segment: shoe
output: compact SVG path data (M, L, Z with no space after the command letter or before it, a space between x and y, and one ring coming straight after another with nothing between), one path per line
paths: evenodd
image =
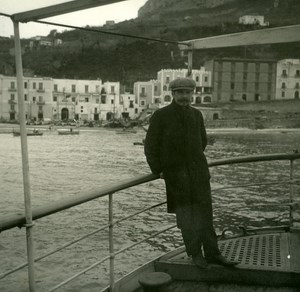
M206 259L207 263L214 264L216 264L228 267L232 267L238 264L238 262L232 261L227 260L226 258L221 255L214 255L216 256L212 256L206 257Z
M207 262L203 256L202 253L197 254L196 256L192 256L192 261L198 268L203 269L207 268L208 266Z

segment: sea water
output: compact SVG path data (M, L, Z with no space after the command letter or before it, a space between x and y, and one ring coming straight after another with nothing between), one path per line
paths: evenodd
M85 128L81 130L80 135L68 136L59 135L55 129L45 131L43 136L28 137L28 145L32 208L43 206L63 198L94 191L104 186L150 172L143 153L143 147L132 143L141 142L146 133L141 129L135 134L117 135L113 130ZM289 180L289 162L270 162L223 166L211 168L215 228L218 233L227 228L233 233L238 232L240 226L254 227L284 225L289 223L289 209L285 206L289 201L289 187L275 184L280 180ZM44 218L37 220L33 229L33 234L36 258L108 223L108 198L101 198ZM220 130L207 132L215 137L215 143L206 148L207 161L256 154L290 153L300 148L300 131L268 131ZM91 265L109 254L107 229L34 264L37 291L46 291L60 282ZM15 137L11 134L1 134L0 139L0 217L24 213L24 204L22 166L20 137ZM175 223L173 214L166 214L166 209L164 205L115 226L115 250L121 249ZM183 244L180 232L174 229L116 257L116 279L151 259ZM150 206L165 200L165 188L162 179L151 182L114 194L114 214L116 220ZM14 228L0 233L0 274L26 261L26 242L24 229ZM108 263L106 261L57 291L98 291L109 283ZM0 280L0 292L28 291L27 268L23 269ZM294 173L299 178L300 162L296 162ZM249 186L245 185L261 184L267 181L269 185ZM299 194L299 186L294 191Z

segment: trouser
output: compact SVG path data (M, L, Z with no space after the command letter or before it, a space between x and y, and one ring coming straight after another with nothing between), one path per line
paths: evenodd
M217 237L213 227L211 225L209 228L197 229L181 229L181 231L183 239L186 249L186 253L190 256L194 256L202 252L202 248L203 246L204 255L207 257L212 256L219 255L220 253L217 242Z

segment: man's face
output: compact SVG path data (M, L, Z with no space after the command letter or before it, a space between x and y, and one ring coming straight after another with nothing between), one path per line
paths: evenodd
M172 94L175 100L175 102L181 106L186 106L190 104L192 100L193 92L193 90L189 89L178 89L174 91L173 92Z

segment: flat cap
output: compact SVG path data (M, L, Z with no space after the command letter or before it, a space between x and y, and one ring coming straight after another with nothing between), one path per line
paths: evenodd
M182 89L185 89L194 90L196 86L196 84L194 80L189 78L178 78L172 81L171 80L169 87L171 91Z

